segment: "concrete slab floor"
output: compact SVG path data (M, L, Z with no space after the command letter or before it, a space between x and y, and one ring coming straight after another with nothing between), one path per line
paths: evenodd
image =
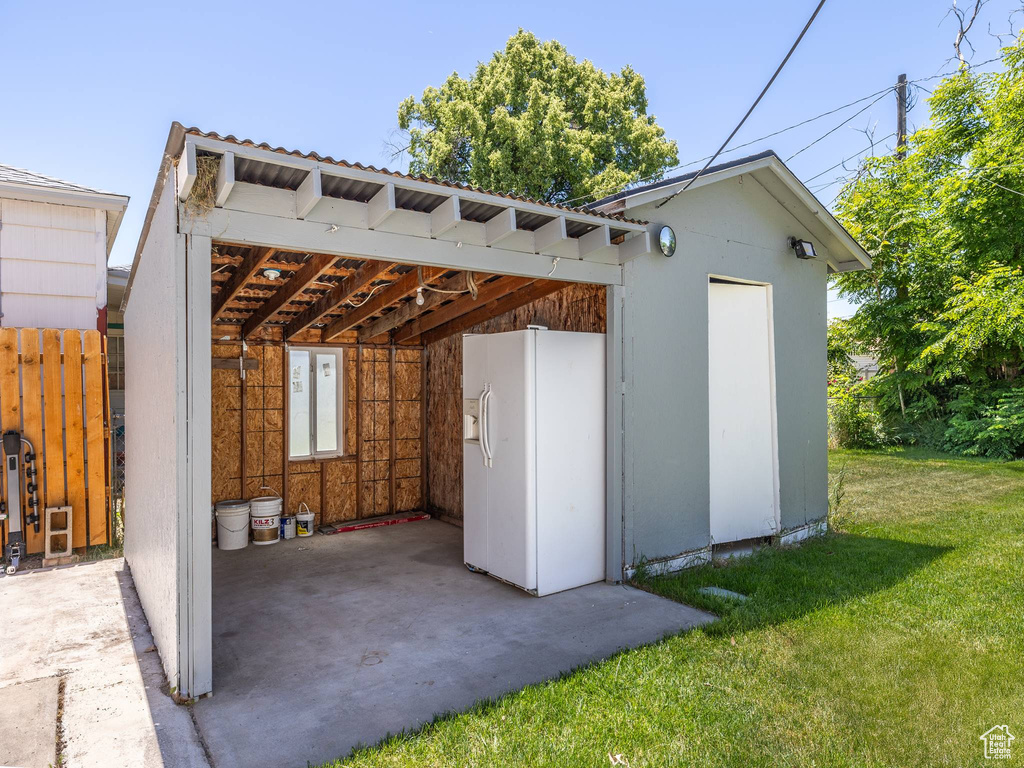
M480 699L492 698L553 677L584 664L712 620L709 614L629 587L595 584L539 599L484 575L470 573L462 563L462 530L436 520L328 536L317 536L229 552L213 551L213 625L214 697L196 702L193 713L216 766L304 766L347 755L355 745L376 743L389 733L414 728L447 711L466 709Z
M60 681L56 676L0 687L0 723L0 765L30 768L47 768L57 763L57 721Z
M0 579L0 693L23 686L25 682L45 677L65 684L61 725L63 748L60 758L62 768L106 768L112 765L199 768L208 765L187 708L175 704L167 695L164 675L138 598L122 558L55 568L23 571ZM57 705L46 705L49 714L40 713L25 723L34 729L33 739L55 745ZM14 760L0 753L0 763L36 768L35 764ZM7 723L10 710L4 709L0 721ZM52 758L37 765L43 768L55 762Z

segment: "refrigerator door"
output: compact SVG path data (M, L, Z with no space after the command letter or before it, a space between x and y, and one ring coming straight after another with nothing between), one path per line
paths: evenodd
M487 372L488 347L486 336L477 335L463 337L463 375L462 379L463 401L463 502L464 562L473 568L488 571L487 544L487 484L488 474L484 459L483 447L480 437L480 408Z
M605 336L599 334L540 331L536 339L537 421L537 531L538 595L545 595L603 580L605 575L606 518L605 499L606 406L605 391Z
M486 512L487 570L491 575L531 591L537 588L536 497L535 331L517 331L465 339L486 339L486 378L481 389L488 389L480 436L487 448L491 465L485 469L479 456L466 457L470 464L478 463L486 474ZM467 542L471 531L466 527Z

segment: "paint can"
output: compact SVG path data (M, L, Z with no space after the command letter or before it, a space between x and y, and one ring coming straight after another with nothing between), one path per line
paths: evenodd
M253 535L253 544L258 545L264 545L276 543L280 537L280 517L282 506L282 501L280 497L268 497L252 498L249 503L250 509L250 518Z
M217 502L215 506L215 513L217 524L217 540L218 548L222 550L235 550L244 548L248 545L249 533L250 505L247 500L239 499Z
M296 528L297 536L302 537L308 537L313 535L313 530L315 517L315 513L310 512L308 507L305 503L301 503L298 512L295 517L296 523ZM301 511L305 508L305 512Z
M280 520L280 534L282 539L291 539L296 537L296 518L292 515L282 516Z

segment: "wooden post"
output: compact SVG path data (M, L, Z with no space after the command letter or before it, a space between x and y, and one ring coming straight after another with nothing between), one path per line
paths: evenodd
M428 351L424 344L421 354L421 392L420 396L421 418L420 441L420 456L421 502L420 507L425 512L428 508L428 496L429 488L427 476L427 407L428 403L427 386L428 381L427 372Z
M388 509L391 514L396 513L396 398L396 347L391 344L389 354L389 502Z
M362 371L363 345L357 345L355 349L356 353L356 399L355 403L356 425L356 519L362 518L362 498L363 494L362 471L363 458L364 454L362 419L363 380Z
M897 156L901 159L905 156L907 135L907 80L905 74L899 74L896 88L897 104Z
M290 426L289 409L291 388L290 377L289 348L285 343L282 348L282 385L284 389L282 406L283 414L283 422L282 449L283 453L282 474L282 506L285 515L290 514L289 499L290 437Z

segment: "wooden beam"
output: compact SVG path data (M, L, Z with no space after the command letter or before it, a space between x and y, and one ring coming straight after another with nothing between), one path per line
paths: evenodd
M322 341L327 342L389 306L415 291L419 284L418 270L414 269L400 277L390 285L381 289L361 306L354 308L327 324L322 333ZM423 277L425 282L435 279L443 270L436 268L423 268Z
M322 198L321 177L319 168L314 167L296 190L296 217L303 220Z
M369 229L373 230L396 211L395 196L395 184L388 182L367 202L367 225Z
M535 249L537 253L561 255L553 252L567 239L566 221L563 216L558 216L534 231L535 243Z
M651 234L646 231L635 235L625 240L618 246L619 258L622 263L646 254L652 252L651 239Z
M176 176L177 192L179 200L186 201L197 178L197 158L195 144L191 145L187 143L186 144L176 170Z
M609 253L614 254L618 249L611 244L610 231L610 227L606 224L602 224L579 238L579 254L580 258L595 257L601 255L605 255Z
M413 321L398 329L393 336L393 342L399 343L420 335L424 332L450 321L463 314L525 286L532 282L529 278L522 278L505 276L491 282L481 285L475 300L470 294L460 296L450 303L440 307L429 314L421 315Z
M279 311L299 294L308 288L338 259L334 256L325 254L313 254L294 275L288 280L245 321L242 328L242 338L247 337Z
M211 368L215 370L233 370L238 371L243 370L257 370L259 361L255 358L243 358L241 364L238 358L213 358L211 361Z
M366 261L356 272L342 281L294 319L287 325L284 335L287 341L316 322L325 314L333 310L357 292L367 284L392 267L393 263L382 261Z
M226 152L221 158L216 181L215 205L221 208L225 204L235 184L234 163L235 157L233 152Z
M458 195L453 195L431 212L431 236L436 238L456 226L461 220L461 216L460 201Z
M405 324L417 316L432 309L452 297L448 294L432 291L425 291L424 302L421 306L413 302L408 302L392 312L376 320L366 328L360 330L358 336L359 342L367 342L383 335L395 328ZM467 289L466 273L458 273L436 287L446 291Z
M469 329L476 325L531 303L565 287L566 283L555 281L546 281L540 280L460 316L423 334L419 340L425 346Z
M485 244L488 246L494 246L517 231L516 214L514 208L507 208L487 221L485 225Z
M224 310L227 304L233 300L245 285L275 252L274 248L252 248L249 253L237 267L227 282L221 289L213 303L212 318L214 322Z

